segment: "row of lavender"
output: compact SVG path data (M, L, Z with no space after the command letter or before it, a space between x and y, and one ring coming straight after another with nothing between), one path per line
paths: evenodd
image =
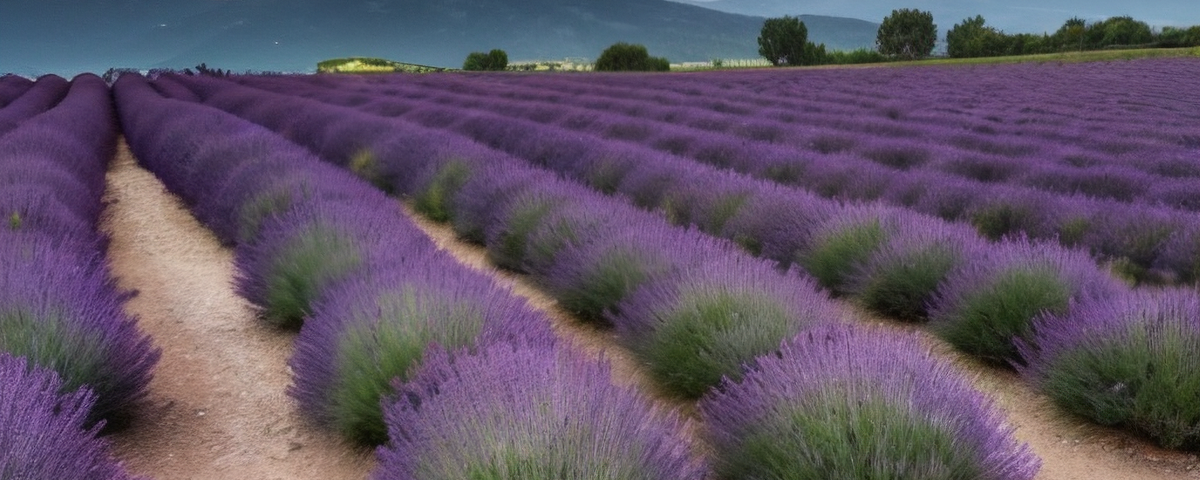
M12 75L2 75L0 78L0 109L4 108L13 100L20 97L25 91L32 87L33 82L23 77Z
M262 128L210 107L162 97L143 77L124 76L113 86L133 152L223 241L235 245L239 293L261 308L266 321L300 330L291 364L296 376L290 392L303 412L351 439L381 446L375 477L412 479L507 478L701 479L705 470L680 434L683 425L676 415L654 409L637 393L611 385L607 366L581 358L556 340L547 319L485 277L458 264L403 217L395 202L364 182Z
M1029 337L1031 320L1041 309L1064 313L1071 299L1104 298L1120 288L1082 253L1022 241L984 242L967 228L903 210L870 205L848 207L807 194L655 152L592 139L561 135L552 128L515 120L502 121L490 115L457 114L459 109L421 102L405 116L461 132L535 164L546 167L604 191L622 195L642 207L662 210L675 222L734 240L786 267L795 261L834 293L850 295L880 313L910 321L924 320L932 307L936 328L945 338L968 353L1003 362L1020 360L1013 337ZM1032 264L1052 278L1041 281L1060 293L1027 299L1024 309L1008 312L974 312L963 302L991 288L996 279ZM337 129L330 156L357 159L371 129ZM947 280L947 276L959 270L985 272L967 282ZM372 104L385 109L397 104L385 98ZM308 92L323 100L320 90ZM942 287L943 280L955 288Z
M647 147L631 146L596 137L581 137L571 131L527 121L514 120L506 116L475 112L464 114L458 109L442 106L449 102L428 100L405 101L385 96L362 106L372 111L393 115L403 112L403 116L431 126L451 128L493 146L518 155L544 157L560 155L575 156L583 152L606 163L615 158L637 157L653 159L673 156ZM1109 209L1093 208L1087 218L1065 221L1071 228L1071 242L1083 242L1092 246L1094 251L1102 251L1114 256L1137 259L1126 265L1133 275L1145 277L1149 272L1144 267L1163 263L1159 258L1164 246L1162 240L1173 233L1171 228L1131 228L1130 223L1153 223L1163 217L1148 216L1142 211L1124 210L1129 215L1116 215ZM962 200L961 195L941 195L939 199L949 201L926 205L936 213L957 212L976 216L983 230L996 235L1014 230L1023 230L1036 236L1058 236L1060 240L1068 240L1066 235L1059 235L1061 228L1035 229L1028 227L1030 216L1008 207L1006 202L1014 200L1028 206L1039 199L1015 194L994 198L976 194L975 190L967 189L983 206L977 208ZM1179 233L1171 245L1178 248L1168 249L1179 270L1190 272L1190 236ZM320 97L327 102L361 104L362 95L332 95L326 90ZM855 178L848 169L842 175L806 177L813 178L836 179L840 183L846 183ZM696 138L694 143L681 141L680 145L704 144L707 140ZM512 105L501 110L519 110L520 106ZM737 146L729 145L723 151L733 151ZM524 140L537 137L536 145ZM278 88L288 88L286 80ZM923 186L931 187L938 183L932 182Z
M417 208L434 218L449 220L462 236L484 243L497 264L530 272L561 303L589 320L613 324L619 341L641 361L661 388L680 397L698 398L716 450L716 467L722 479L757 470L767 476L785 471L838 472L861 477L865 451L892 451L879 469L904 478L942 478L934 465L955 464L948 478L974 471L997 478L1028 478L1035 470L1033 457L1015 445L986 401L947 367L929 358L916 340L848 326L837 320L845 315L804 278L777 272L769 262L753 260L730 245L692 231L667 225L662 219L450 134L280 96L271 96L218 80L167 78L156 81L167 91L182 81L214 105L237 106L234 110L306 144L326 157L345 140L336 131L371 132L374 160L339 158L343 165L375 179L382 187L415 196ZM841 437L819 442L807 429L835 429ZM861 421L884 433L864 444ZM813 422L802 426L789 423L798 415ZM863 360L853 353L875 351L875 358ZM896 442L921 444L915 449L901 448ZM953 449L929 446L945 440ZM950 413L951 423L932 419Z
M1120 267L1139 280L1192 282L1200 271L1200 224L1194 211L1197 178L1168 178L1111 166L1081 154L1062 154L1077 166L1061 166L1045 159L1052 154L963 131L963 126L926 125L898 139L858 133L819 112L810 116L826 121L837 134L813 134L809 128L770 119L783 115L753 111L739 115L686 106L687 95L654 93L654 101L639 99L627 89L609 89L603 86L577 87L568 79L528 78L522 83L505 82L507 76L415 80L422 85L352 79L316 80L347 90L361 89L365 92L343 94L338 102L362 105L370 92L418 99L425 104L447 104L561 127L564 135L591 134L602 140L616 139L808 189L827 197L846 199L879 199L949 219L969 221L993 238L1017 232L1089 248L1094 254L1119 261ZM1142 164L1166 163L1172 171L1196 166L1194 148L1177 145L1169 151L1128 144L1116 155L1133 156ZM363 106L388 115L405 114L410 107L372 102ZM1076 149L1067 139L1042 139L1047 148ZM963 152L964 145L993 152ZM1176 141L1186 143L1189 137L1181 133ZM444 117L424 120L437 125ZM765 121L750 114L766 115Z
M50 75L41 78L36 82L31 82L21 77L0 77L0 136L16 128L22 122L51 108L64 98L68 90L70 82L58 76Z
M97 229L102 208L105 168L115 149L117 128L107 85L95 75L82 75L69 82L57 77L44 77L0 109L0 119L12 121L12 128L0 138L0 252L0 471L5 478L66 478L113 479L130 477L108 454L106 441L97 437L102 427L131 415L134 405L144 396L159 353L122 308L128 294L121 293L109 275L105 257L106 239Z
M1147 377L1168 384L1180 378L1189 378L1188 369L1197 361L1188 349L1200 341L1200 327L1185 315L1129 316L1113 322L1124 325L1128 332L1090 330L1089 319L1095 314L1071 304L1098 304L1103 299L1132 296L1143 309L1174 300L1128 292L1102 271L1085 254L1025 241L985 244L961 228L905 211L871 206L840 207L797 192L718 171L659 157L655 162L638 162L636 158L618 162L577 149L574 156L526 155L573 177L604 185L647 206L676 205L666 208L683 217L684 222L710 227L712 218L726 236L748 238L766 253L797 259L825 284L889 315L918 320L933 304L934 331L969 353L1029 367L1025 369L1035 384L1075 366L1081 351L1100 351L1099 355L1119 355L1105 349L1140 348L1156 359L1153 363L1179 367L1143 366L1125 371L1078 372L1067 377L1085 383L1092 377L1105 378L1101 385L1071 386L1098 397L1118 395L1121 416L1098 408L1082 412L1106 424L1128 424L1160 437L1164 444L1179 446L1194 443L1194 403L1162 398L1162 392L1154 389L1111 389L1113 385L1140 384ZM512 212L500 212L535 234L541 229L555 230L555 208L519 198L526 194L480 194L478 188L493 188L499 175L444 158L470 158L479 147L462 148L463 138L425 133L420 138L447 138L440 141L460 144L452 152L398 147L397 132L415 128L403 123L279 96L264 100L266 94L217 86L204 93L208 101L284 131L336 161L389 184L387 171L370 171L372 155L386 169L402 172L384 160L412 154L418 157L443 157L441 170L425 175L427 186L397 187L398 192L422 192L452 204L457 192L464 202L496 202L496 198L516 197ZM617 300L579 299L568 289L559 299L569 307L592 316L605 315L605 308L618 307L609 317L626 314ZM630 267L610 267L622 263L653 264L642 258L613 256L582 272L591 276L622 274ZM1040 350L1040 335L1071 338L1075 343L1060 341ZM475 237L487 241L491 250L507 244L500 236ZM1158 332L1137 342L1125 342L1138 329ZM591 284L590 292L613 292L613 287ZM1165 294L1168 297L1195 298L1194 291ZM494 185L466 188L474 179ZM1078 409L1079 403L1062 399L1063 404ZM1194 399L1195 391L1185 390L1182 397ZM534 149L539 137L524 140ZM549 276L547 283L553 291L556 279ZM538 266L518 265L537 273ZM471 228L458 229L470 238ZM441 118L452 119L451 113L443 111Z
M971 68L882 69L809 72L781 78L768 72L743 71L712 75L680 76L647 84L638 78L613 76L597 81L575 77L492 77L493 81L568 90L571 95L594 91L601 84L617 89L604 96L629 97L670 105L697 105L712 113L729 113L742 120L762 119L766 122L747 122L759 135L781 133L784 140L797 133L809 135L801 147L820 138L821 134L855 132L871 137L925 138L973 152L1044 158L1068 165L1090 163L1131 168L1166 177L1198 177L1200 172L1188 158L1198 139L1187 121L1196 104L1176 79L1196 74L1197 65L1194 59L1152 59L1133 62L1062 65L1025 64ZM775 120L801 127L789 132L779 132ZM996 145L976 142L981 139L995 140ZM972 140L971 132L986 135Z

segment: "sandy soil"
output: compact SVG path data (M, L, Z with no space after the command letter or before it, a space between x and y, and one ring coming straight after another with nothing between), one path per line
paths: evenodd
M258 322L245 302L232 293L232 251L221 246L152 175L136 166L124 145L108 174L109 200L105 229L114 237L109 254L122 287L140 292L127 306L163 351L144 410L128 429L111 436L115 453L132 472L158 479L365 479L375 463L371 451L350 446L303 420L284 392L291 379L286 363L296 334L277 330ZM1023 385L1015 375L979 364L930 339L931 349L959 365L1008 414L1019 438L1028 443L1043 460L1042 480L1144 480L1200 478L1200 462L1195 455L1161 450L1130 434L1099 427L1059 414L1047 400ZM493 269L482 248L456 241L450 228L413 217L424 231L468 266L487 273L549 314L555 330L584 352L612 362L614 382L643 389L664 406L690 415L692 406L662 399L629 354L615 345L612 333L580 325L557 309L555 301L538 291L525 277ZM889 322L872 321L894 328L912 330Z

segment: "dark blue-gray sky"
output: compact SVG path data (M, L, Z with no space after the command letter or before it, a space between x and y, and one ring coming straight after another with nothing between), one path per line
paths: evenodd
M1067 19L1076 16L1093 22L1114 16L1128 15L1157 27L1166 26L1187 26L1200 24L1200 0L905 0L863 0L855 1L833 0L674 0L737 13L771 16L804 14L842 16L879 22L894 9L915 8L932 12L942 35L955 24L968 17L983 15L988 24L1010 33L1039 33L1056 31Z

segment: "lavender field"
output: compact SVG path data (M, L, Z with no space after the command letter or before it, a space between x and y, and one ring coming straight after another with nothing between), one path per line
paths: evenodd
M1200 450L1200 114L1200 63L1192 58L1099 63L640 74L303 76L122 76L109 90L118 121L91 151L108 153L118 127L133 154L234 256L236 290L272 328L296 332L287 399L316 424L356 444L377 449L374 479L507 478L688 479L792 478L1033 479L1043 462L968 375L932 350L931 341L972 357L999 375L1016 375L1068 415L1125 431L1158 448L1187 452ZM486 250L491 265L526 277L579 324L602 332L647 375L648 388L609 383L612 366L575 351L541 312L439 249L395 207L397 200ZM0 82L0 144L47 117L92 79L4 80ZM79 204L38 210L24 201L33 173L7 168L1 207L14 239L57 217L94 218L100 204L94 182L79 195L37 187ZM100 391L97 419L136 401L157 355L127 319L107 335L135 357L111 368L130 385ZM5 335L4 352L22 357L22 339L75 341L73 331L29 320L2 304L0 320L32 333ZM85 223L39 229L47 244L104 251ZM33 274L7 267L2 299L31 296L16 285ZM27 142L0 153L14 159L54 148ZM29 269L29 254L15 248L3 261ZM116 292L69 302L123 302ZM63 132L80 132L83 126L49 124ZM60 363L29 358L47 369Z

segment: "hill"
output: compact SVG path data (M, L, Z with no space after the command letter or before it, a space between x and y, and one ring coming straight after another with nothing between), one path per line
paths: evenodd
M392 0L341 2L334 0L232 0L195 2L172 8L144 0L97 0L81 3L65 0L16 0L12 8L23 21L0 28L0 44L7 45L0 69L24 73L99 71L112 67L183 68L204 62L213 67L235 70L311 71L318 60L352 56L380 57L433 66L457 67L470 51L504 48L513 60L558 59L570 57L594 58L605 47L619 40L645 44L653 54L678 62L757 57L756 39L763 19L661 0L446 0L439 2ZM855 48L873 43L877 23L832 17L804 17L812 39L833 48Z

